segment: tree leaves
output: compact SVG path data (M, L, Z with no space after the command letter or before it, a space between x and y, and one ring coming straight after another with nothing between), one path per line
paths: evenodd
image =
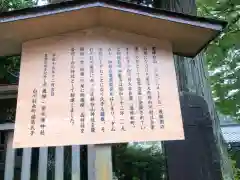
M113 163L116 174L119 180L131 180L135 178L136 180L145 179L143 178L154 180L161 180L163 177L165 173L165 162L164 157L161 151L161 149L159 149L159 145L153 145L149 147L144 147L132 145L128 146L125 144L120 144L116 146L113 146L113 157L115 157Z
M15 56L13 57L0 57L0 78L1 82L0 83L4 83L13 84L17 83L19 78L20 64L20 56Z
M20 66L20 58L19 56L16 56L12 57L0 57L0 83L10 83L10 84L19 82L18 81L18 77ZM31 0L1 0L0 3L0 13L6 11L10 11L16 9L20 9L33 6L36 2L37 1Z
M240 0L198 0L198 9L200 15L210 17L223 19L229 22L228 26L222 34L216 41L212 42L208 48L206 53L206 57L208 65L210 72L210 78L214 97L216 101L216 105L219 111L223 114L232 116L236 120L240 120L240 79L240 40Z
M35 3L36 5L36 1L34 0L1 0L0 3L0 12L8 11L16 9L20 9L33 6Z

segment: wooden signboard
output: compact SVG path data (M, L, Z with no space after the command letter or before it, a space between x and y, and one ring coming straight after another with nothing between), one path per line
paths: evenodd
M168 41L154 39L138 35L102 28L94 28L30 41L23 44L16 118L13 146L16 148L81 144L97 144L136 141L181 140L184 136L174 64L171 45Z

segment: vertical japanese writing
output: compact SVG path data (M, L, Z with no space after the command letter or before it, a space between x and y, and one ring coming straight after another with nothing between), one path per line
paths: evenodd
M132 67L130 61L129 54L129 50L130 49L126 48L126 52L127 68L128 84L129 100L130 104L129 108L130 118L130 124L133 125L131 126L135 128L136 124L135 119L135 113L133 103L133 97L132 82Z
M104 72L103 67L103 49L101 48L99 48L99 55L100 71L100 117L102 124L101 131L104 132L105 130L104 123L105 125L105 118L104 103L104 80L103 76Z
M155 129L155 121L153 115L153 109L152 96L150 82L149 75L148 60L148 52L147 48L144 48L144 57L145 71L146 77L145 81L146 79L147 89L147 96L148 102L147 100L148 106L148 111L150 119L150 124L151 124L150 126L152 130Z
M52 73L51 88L51 96L54 96L55 94L55 77L56 63L56 55L57 54L53 53L52 60Z
M121 131L126 131L124 123L124 106L123 91L124 93L122 74L122 54L120 48L117 48L117 57L118 73L118 77L119 81L118 88L120 100L120 119Z
M80 125L81 133L84 133L85 129L85 112L84 114L85 108L84 109L85 105L85 101L84 97L85 99L84 90L85 92L84 87L85 89L84 84L84 74L85 76L84 67L84 57L85 55L84 51L84 47L80 47Z
M152 47L152 50L153 62L155 65L154 67L155 81L157 89L157 97L158 113L157 111L158 115L158 119L160 124L160 128L163 129L164 127L164 120L162 106L160 95L160 76L158 70L158 63L156 55L156 47Z
M71 85L70 88L71 86L70 93L70 122L73 126L74 122L75 124L74 119L74 113L75 97L75 90L74 86L75 78L75 49L73 48L71 48L71 55L70 70L70 81Z
M37 90L38 89L34 88L32 98L32 102L31 115L30 130L30 134L32 137L35 133L35 126L36 116L36 112L37 96Z
M108 50L109 59L108 62L108 69L109 85L109 90L110 110L112 118L112 123L111 121L112 128L111 126L111 131L116 131L116 128L115 115L113 103L114 99L113 88L113 72L112 67L113 69L112 54L112 50L110 47Z
M138 97L137 95L138 99L138 104L140 115L140 123L141 129L145 129L144 120L143 105L142 89L141 79L140 78L140 74L139 69L140 71L139 56L139 48L137 47L135 47L136 61L136 66L137 72L136 76L137 80L137 89Z
M46 106L47 90L47 75L48 59L48 54L45 54L44 57L44 62L43 81L42 87L41 100L41 111L40 128L40 135L45 135L45 131L46 123L45 125L46 117Z
M96 128L95 127L95 105L94 88L95 84L93 83L95 83L94 76L94 63L93 48L91 48L89 49L90 59L90 86L91 86L90 91L90 114L91 128L91 132L95 132Z

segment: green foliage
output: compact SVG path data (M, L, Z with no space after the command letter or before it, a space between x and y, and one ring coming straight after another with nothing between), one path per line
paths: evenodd
M234 174L234 180L240 180L240 169L236 167L236 161L232 160L232 166Z
M0 84L7 83L16 83L18 80L18 76L20 64L20 58L19 56L16 56L12 57L0 57ZM0 0L0 13L3 12L8 11L25 8L30 7L36 4L38 2L34 0Z
M15 56L11 57L0 57L0 83L3 84L11 84L16 83L18 82L20 63L20 57L18 56Z
M129 146L126 144L119 144L115 146L113 146L113 154L114 160L113 158L114 171L119 180L131 180L135 179L136 180L144 179L159 180L164 179L166 178L165 171L166 173L165 166L165 159L159 147L159 145L153 145L149 147L147 147L139 145L133 145Z
M37 3L37 1L33 0L1 0L0 3L0 12L8 11L18 9L27 8L25 7L30 7Z
M240 40L240 0L198 0L198 11L200 15L210 17L219 18L225 20L229 22L228 26L222 34L216 41L212 42L208 49L207 48L206 57L207 61L210 72L210 77L213 93L215 99L216 105L218 109L222 114L229 115L235 119L240 121Z
M229 159L231 159L233 172L234 174L234 180L240 180L240 171L239 167L240 161L240 153L239 149L238 149L233 148L229 150Z

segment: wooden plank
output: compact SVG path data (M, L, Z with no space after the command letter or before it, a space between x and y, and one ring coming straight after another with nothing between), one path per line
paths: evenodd
M64 147L62 146L58 146L60 147L56 147L55 152L55 180L63 180L64 178Z
M89 144L88 149L88 179L91 180L112 180L113 178L112 169L112 165L111 146L109 145L97 145L91 146Z
M14 128L14 123L3 123L5 124L0 124L0 131L13 130Z
M88 153L87 154L88 170L88 179L91 180L96 180L95 169L95 165L96 153L95 146L93 145L88 145L87 148Z
M0 84L0 99L10 99L17 98L17 94L18 86L16 85L3 85L1 86Z
M38 175L38 180L47 180L47 169L48 153L48 149L47 147L43 147L39 149L39 160Z
M17 94L13 94L1 95L0 93L0 99L12 99L17 98Z
M14 163L15 153L15 149L12 148L13 136L13 132L8 132L7 137L7 147L6 158L5 165L4 180L13 180L14 174Z
M80 146L78 145L73 145L72 148L72 180L80 180Z
M96 145L96 159L95 163L96 173L96 180L111 180L113 179L112 174L112 161L111 146L109 145Z
M30 180L31 168L31 162L32 152L32 148L24 148L23 151L22 163L21 176L21 180Z
M0 93L11 92L9 91L13 92L17 92L18 88L18 85L1 85L0 88Z

